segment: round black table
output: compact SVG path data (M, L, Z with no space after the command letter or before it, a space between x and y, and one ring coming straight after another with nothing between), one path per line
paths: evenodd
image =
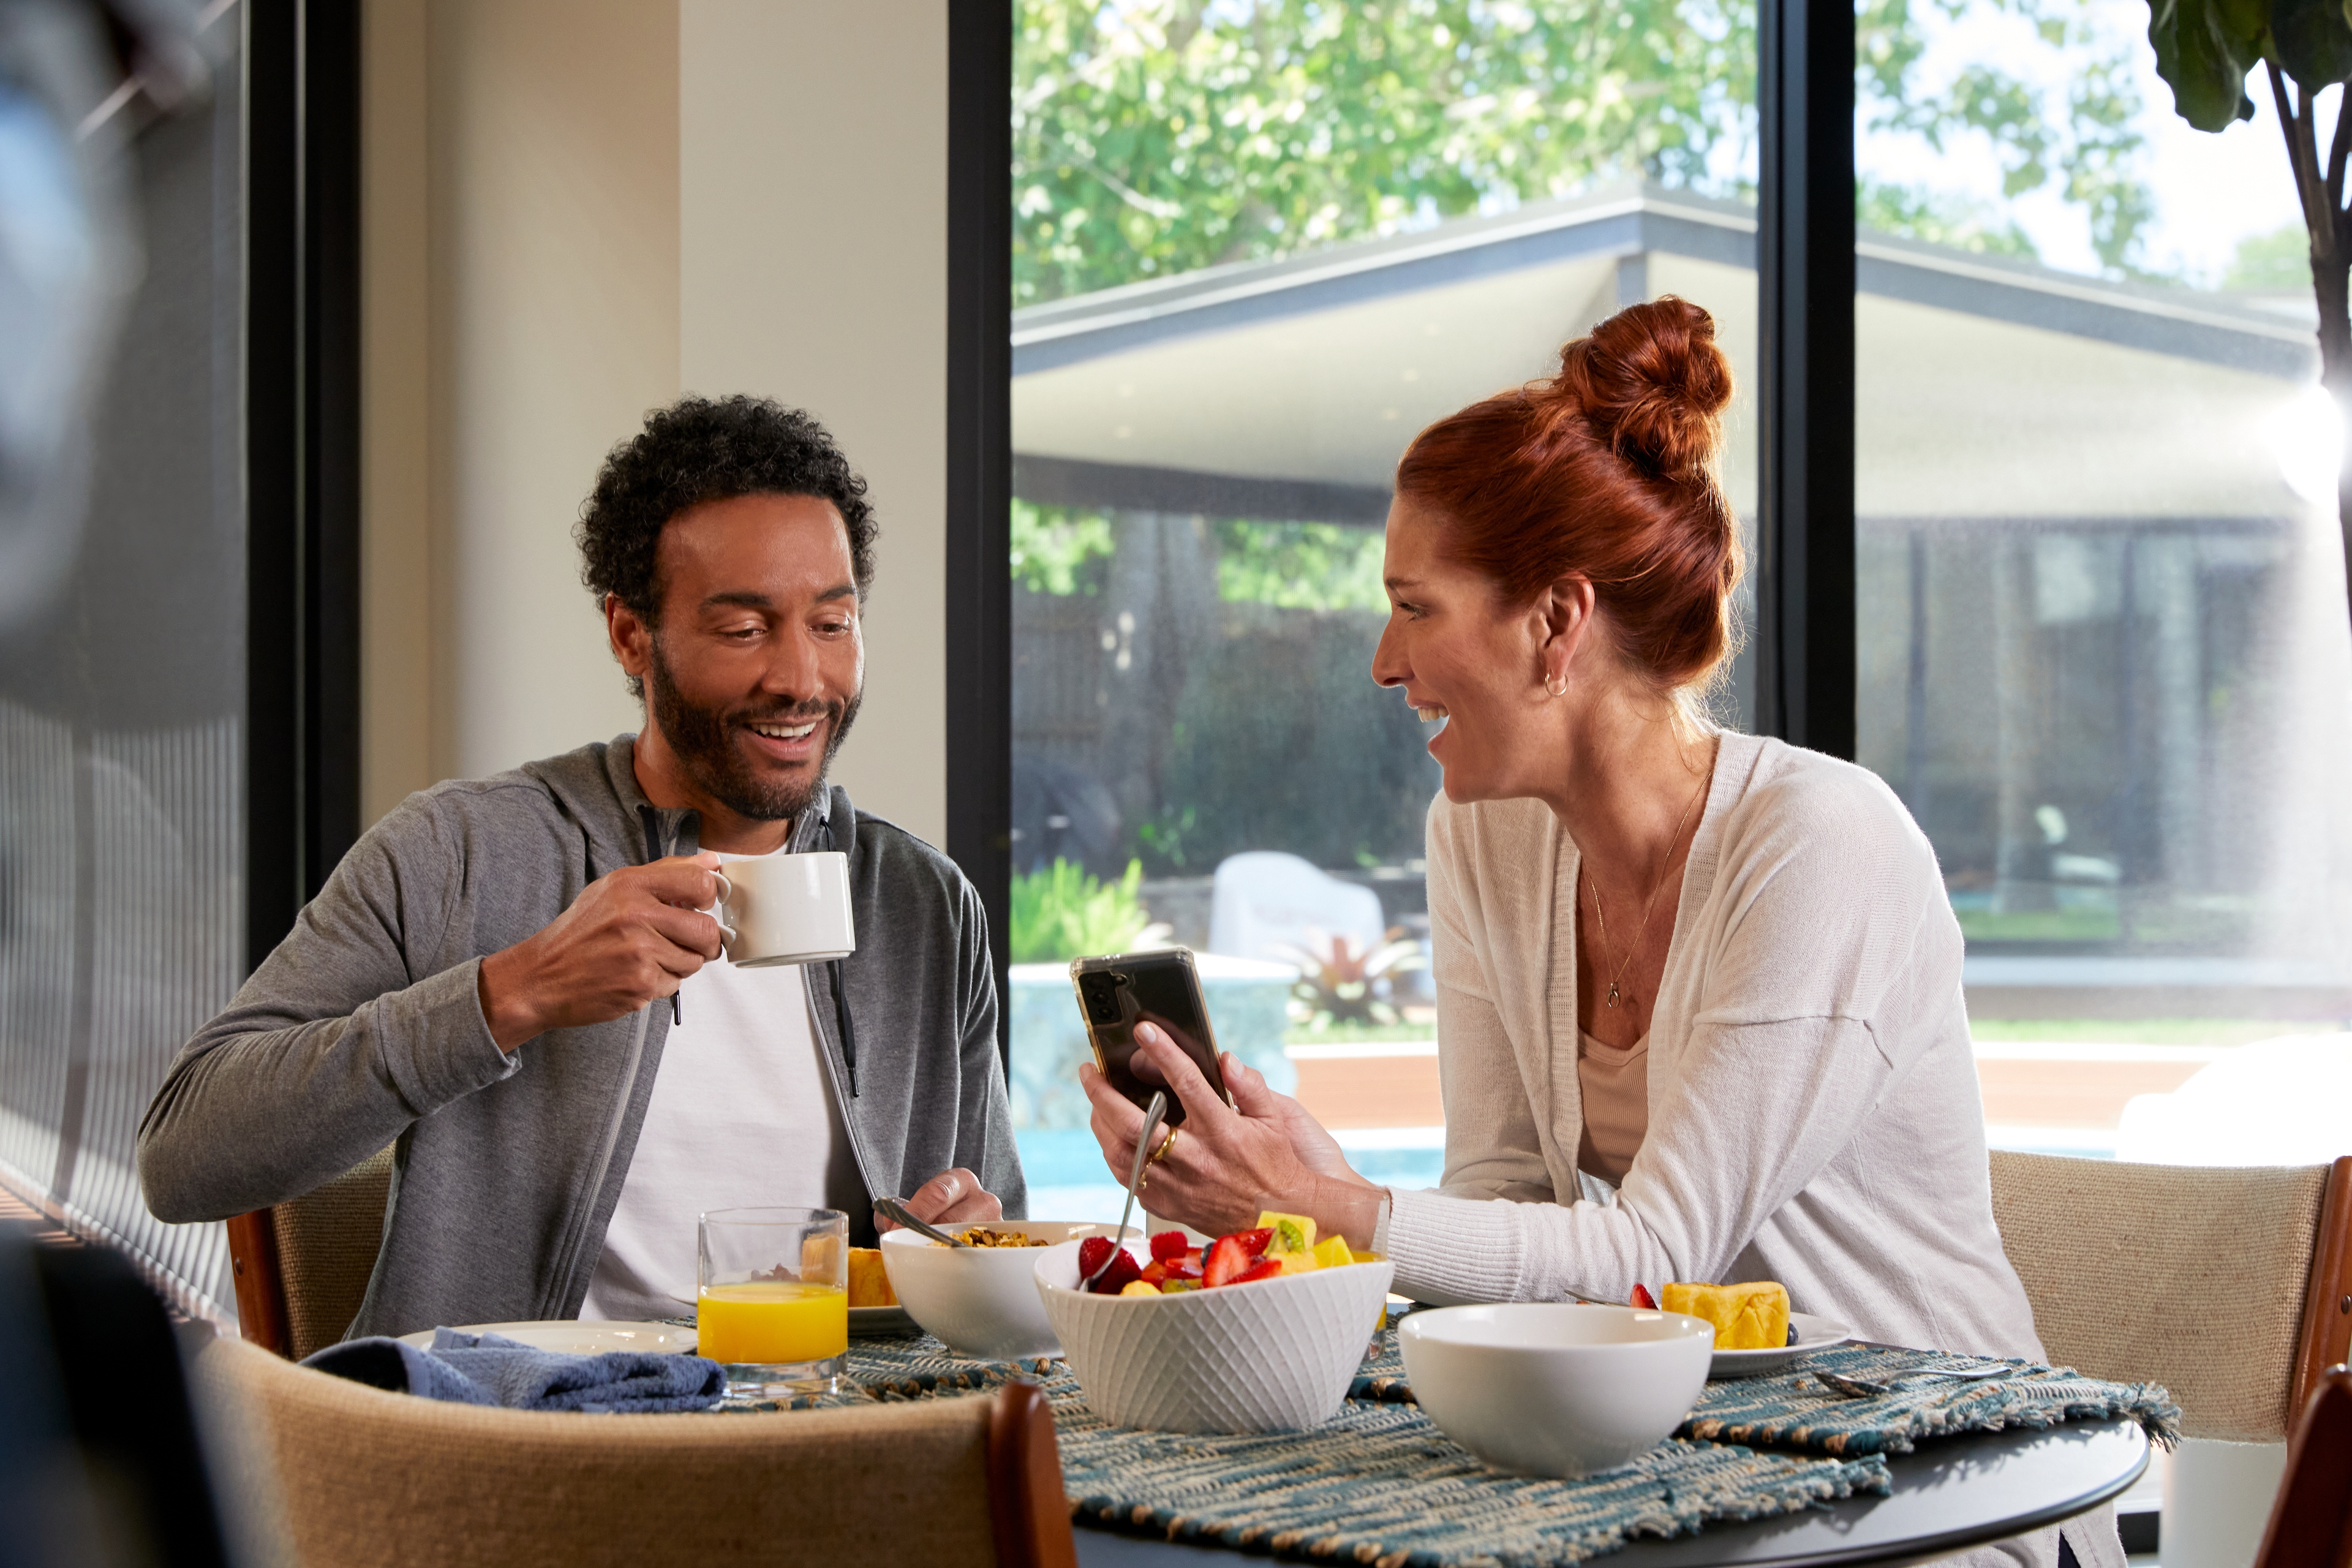
M1915 1454L1890 1458L1893 1491L1752 1522L1711 1524L1696 1533L1664 1541L1638 1539L1601 1560L1613 1568L1781 1568L1921 1562L2065 1521L2115 1499L2138 1479L2148 1462L2148 1439L2136 1421L2121 1420L1960 1436L1923 1444ZM1075 1532L1081 1568L1209 1568L1212 1561L1234 1562L1232 1551L1118 1533L1081 1524Z

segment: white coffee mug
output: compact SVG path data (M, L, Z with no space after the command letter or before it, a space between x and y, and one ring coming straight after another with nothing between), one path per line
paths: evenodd
M772 855L727 862L719 872L722 896L711 912L719 923L727 957L737 967L757 967L824 962L847 956L856 948L845 853L826 851Z

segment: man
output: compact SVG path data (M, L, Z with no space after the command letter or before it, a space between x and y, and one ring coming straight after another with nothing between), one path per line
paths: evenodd
M677 1316L695 1299L695 1216L710 1208L769 1205L841 1206L870 1240L872 1195L905 1193L923 1217L957 1222L1021 1212L1024 1197L995 1039L997 1010L984 918L976 895L947 858L889 823L858 812L824 773L858 710L875 527L862 481L814 420L761 399L680 400L607 458L576 533L614 653L647 710L643 733L412 796L367 833L232 1004L184 1047L142 1123L139 1168L150 1208L167 1222L220 1218L299 1195L393 1142L396 1171L383 1247L353 1335L488 1321ZM858 950L836 964L739 970L725 962L712 907L725 858L813 849L846 852Z

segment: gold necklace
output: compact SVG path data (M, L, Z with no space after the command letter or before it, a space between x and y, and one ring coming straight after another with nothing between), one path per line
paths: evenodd
M1642 919L1634 932L1634 941L1624 952L1608 984L1602 1005L1612 1008L1621 1005L1620 983L1646 931L1673 859L1673 853L1692 810L1705 792L1708 780L1705 778L1685 805L1671 835L1661 871L1643 906ZM1591 891L1601 941L1604 952L1607 942L1605 912L1597 881L1586 868L1584 878Z

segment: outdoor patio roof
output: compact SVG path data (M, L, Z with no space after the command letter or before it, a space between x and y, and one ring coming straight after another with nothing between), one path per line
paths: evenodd
M1383 517L1395 457L1421 425L1496 389L1548 372L1559 346L1626 302L1673 291L1709 308L1743 387L1756 381L1753 210L1652 187L1626 188L1272 262L1223 267L1024 309L1014 317L1013 405L1016 493L1039 501L1372 523ZM2298 510L2264 431L2317 368L2308 326L2212 293L2105 282L2010 260L1872 235L1857 247L1858 509L1868 521L2134 522L2160 518L2254 524ZM1725 479L1737 507L1751 513L1756 489L1753 410L1743 397L1731 415Z

